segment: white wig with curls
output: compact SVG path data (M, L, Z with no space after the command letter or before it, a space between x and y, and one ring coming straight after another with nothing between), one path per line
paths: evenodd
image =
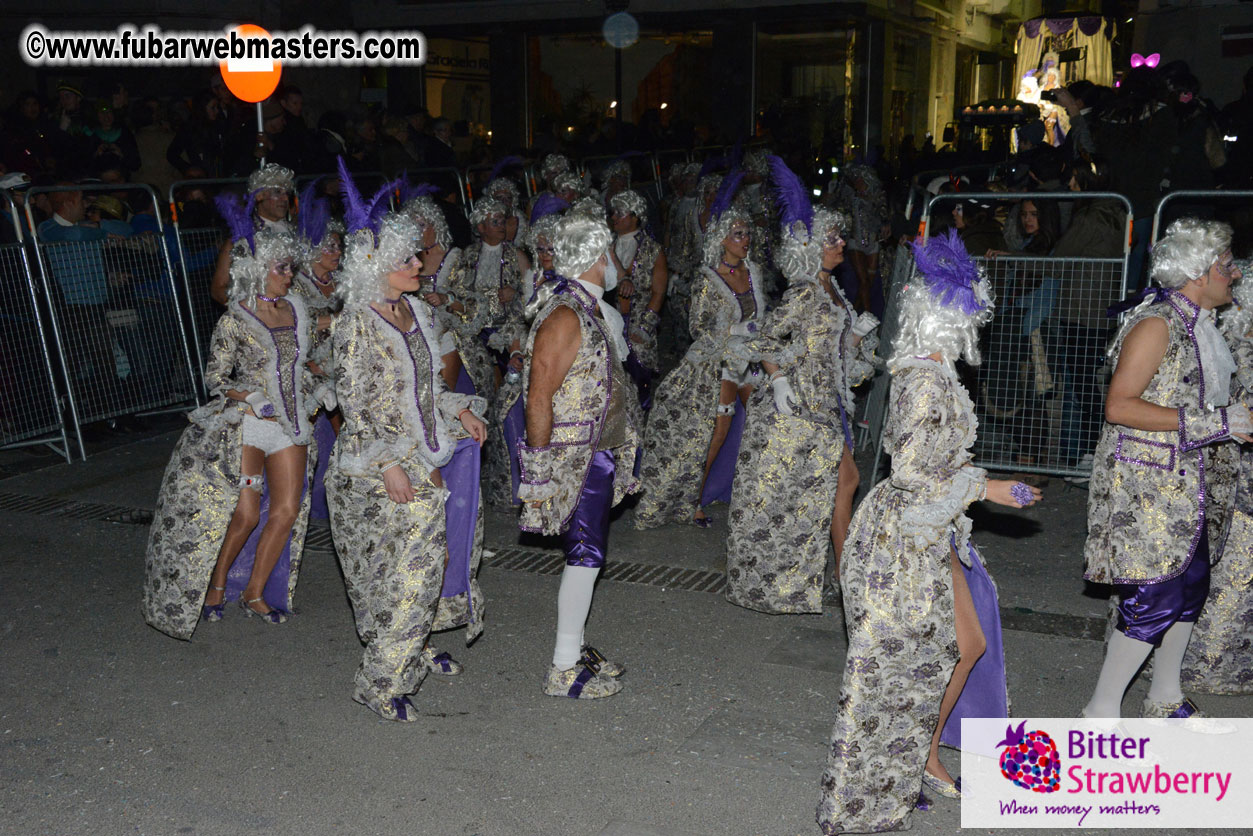
M550 245L554 245L557 226L562 216L558 214L551 214L541 218L529 228L526 244L533 255L541 238Z
M585 193L584 183L577 173L568 170L557 174L550 182L550 188L553 193L568 190L575 192L577 196Z
M239 239L233 246L230 266L228 294L231 301L239 301L263 294L266 290L266 280L272 263L288 260L300 260L308 254L303 240L286 228L278 225L267 225L257 231L254 238L254 246L250 248L246 239Z
M497 177L489 182L484 191L485 196L494 198L510 207L519 206L520 194L517 184L511 179L506 177Z
M508 208L500 201L490 196L481 199L476 203L469 217L469 220L477 235L477 227L493 215L507 216L509 212Z
M723 240L731 233L733 227L738 224L745 226L750 232L752 228L751 219L743 210L735 206L731 206L710 223L703 240L703 264L716 268L722 259L724 254ZM751 259L751 250L747 258Z
M939 352L943 362L950 370L954 370L956 361L962 357L972 366L980 364L979 335L981 328L992 320L995 303L984 269L974 267L968 262L973 278L965 295L965 301L978 306L972 314L952 299L945 300L944 286L915 268L914 274L901 290L898 325L888 366L892 372L911 359ZM963 250L960 255L968 259Z
M540 174L545 183L551 185L555 177L563 173L570 171L570 163L567 157L558 153L551 153L545 157L541 166Z
M280 189L287 192L295 193L295 176L292 170L283 166L272 163L268 163L249 175L247 185L247 190L250 194L263 189Z
M1168 227L1165 234L1152 248L1150 272L1151 279L1163 288L1176 289L1183 287L1187 282L1202 277L1222 254L1231 248L1233 233L1232 227L1225 223L1190 217L1175 221Z
M374 233L367 227L347 236L337 291L347 307L364 306L387 297L387 276L415 253L417 246L418 226L407 212L391 212L382 220L376 242Z
M418 249L426 229L431 228L435 229L436 245L445 250L451 249L452 239L445 216L433 199L428 196L424 195L410 200L402 207L402 211L413 219L417 227L417 235Z
M610 200L610 205L613 210L622 211L633 214L637 217L641 227L647 222L647 205L642 195L632 189L627 189L615 194Z
M601 173L600 180L602 186L608 186L611 180L616 178L620 178L624 180L629 188L631 181L631 169L629 163L625 160L614 160L607 165Z
M843 213L825 208L815 208L810 233L801 222L794 222L791 230L785 228L781 230L780 246L776 253L777 264L790 285L818 281L817 274L822 264L822 252L826 236L833 230L841 235L848 227L848 219Z
M594 266L600 257L606 253L612 240L612 234L604 222L583 214L573 213L565 216L557 223L554 233L554 268L557 273L568 278L576 279Z

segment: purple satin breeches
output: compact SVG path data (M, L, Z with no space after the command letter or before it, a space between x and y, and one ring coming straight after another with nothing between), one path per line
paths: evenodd
M609 529L610 513L613 503L615 466L615 459L612 451L599 451L594 454L584 486L568 529L562 536L567 565L600 568L605 564Z
M1115 590L1120 597L1117 628L1130 638L1158 646L1167 630L1177 622L1196 622L1207 597L1210 583L1210 558L1208 538L1204 531L1185 572L1169 580L1154 584L1134 585L1116 585Z

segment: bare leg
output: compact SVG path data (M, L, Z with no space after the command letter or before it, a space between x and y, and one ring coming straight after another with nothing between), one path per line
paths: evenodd
M975 664L986 650L986 643L963 572L955 551L951 551L951 567L953 579L955 623L957 640L960 657L942 699L938 723L931 741L926 770L935 776L950 783L953 779L937 756L941 732L964 688L968 677Z
M837 490L830 532L834 553L834 584L839 585L839 573L843 547L848 535L853 508L853 501L859 485L859 473L850 448L845 444L839 465Z
M452 361L446 361L442 370L441 375L450 391L455 391L462 366L462 361L459 353L454 353Z
M707 452L701 486L701 492L703 495L704 486L712 466L726 439L733 419L733 415L720 415L716 415L714 430ZM738 394L734 382L722 380L719 396L719 406L734 404ZM694 519L703 520L706 516L700 507L698 498Z
M250 488L242 488L233 514L221 546L210 581L210 587L205 598L205 606L214 606L222 603L225 596L224 590L230 568L259 521L260 493ZM257 448L245 445L242 449L241 460L241 474L253 476L261 474L265 459L263 451Z
M855 307L860 312L868 310L870 305L871 284L873 280L870 271L869 257L864 253L854 250L849 250L850 260L858 281L857 295L855 301Z
M292 445L266 457L265 464L269 495L268 519L259 540L251 574L243 593L244 600L249 601L261 597L265 586L289 538L299 512L306 470L307 447ZM270 608L262 601L250 606L258 612L269 612Z

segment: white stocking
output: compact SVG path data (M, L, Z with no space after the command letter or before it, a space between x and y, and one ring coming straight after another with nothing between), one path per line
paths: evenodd
M1087 717L1120 717L1123 696L1132 679L1154 648L1150 643L1130 638L1116 629L1110 637L1105 658L1093 696L1083 712Z
M1173 703L1182 701L1183 697L1180 677L1183 658L1195 625L1191 622L1177 622L1165 632L1161 643L1154 656L1153 675L1148 698L1154 702Z
M590 609L595 581L600 572L599 568L566 565L563 572L558 598L558 617L556 641L552 663L560 670L567 670L575 665L581 654L583 631Z

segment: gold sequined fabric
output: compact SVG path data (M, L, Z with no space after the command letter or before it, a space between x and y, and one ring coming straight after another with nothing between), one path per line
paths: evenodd
M741 308L734 294L719 275L708 267L701 269L694 287L689 325L694 341L679 364L663 378L657 387L646 430L641 471L644 492L634 514L634 526L643 530L673 522L690 523L700 498L705 462L714 427L724 367L742 375L748 364L737 350L749 338L732 336L729 329L740 320ZM757 312L766 309L757 267L748 264L756 294L755 305Z
M1145 401L1183 411L1184 436L1177 430L1153 432L1104 423L1098 443L1089 491L1085 579L1098 583L1150 583L1178 576L1189 563L1199 537L1205 511L1200 502L1204 473L1210 454L1204 441L1221 436L1222 414L1206 408L1201 403L1201 372L1197 353L1187 327L1196 321L1197 309L1175 292L1168 301L1139 307L1127 319L1113 342L1112 356L1117 357L1127 333L1146 318L1161 317L1168 324L1169 344L1157 371L1142 396Z
M969 465L975 422L969 397L952 371L929 360L908 362L893 375L884 447L892 456L891 475L871 490L855 512L841 562L841 580L849 645L817 817L824 833L867 832L907 829L919 793L930 741L938 720L941 699L958 658L953 602L952 543L958 542L958 553L970 560L962 540L970 528L964 509L981 494L985 473Z
M820 285L808 282L793 287L764 321L760 333L746 345L746 359L776 363L792 384L797 400L793 417L777 413L769 387L762 386L750 401L728 519L730 528L727 547L727 599L741 606L769 613L822 613L821 595L840 463L845 447L840 410L852 421L849 374L858 363L868 371L872 369L852 342L849 308L835 302Z
M640 486L632 470L639 443L639 403L606 334L603 320L595 315L596 301L573 282L564 290L555 294L535 319L527 343L522 392L528 391L531 368L530 359L537 333L547 317L561 305L570 309L578 316L582 337L578 354L553 398L553 430L549 446L542 448L521 447L520 454L522 477L518 496L524 503L519 524L524 531L557 534L564 530L577 505L593 455L599 447L613 390L618 389L626 400L635 399L635 409L625 408L624 443L613 448L617 464L614 481L614 505Z

